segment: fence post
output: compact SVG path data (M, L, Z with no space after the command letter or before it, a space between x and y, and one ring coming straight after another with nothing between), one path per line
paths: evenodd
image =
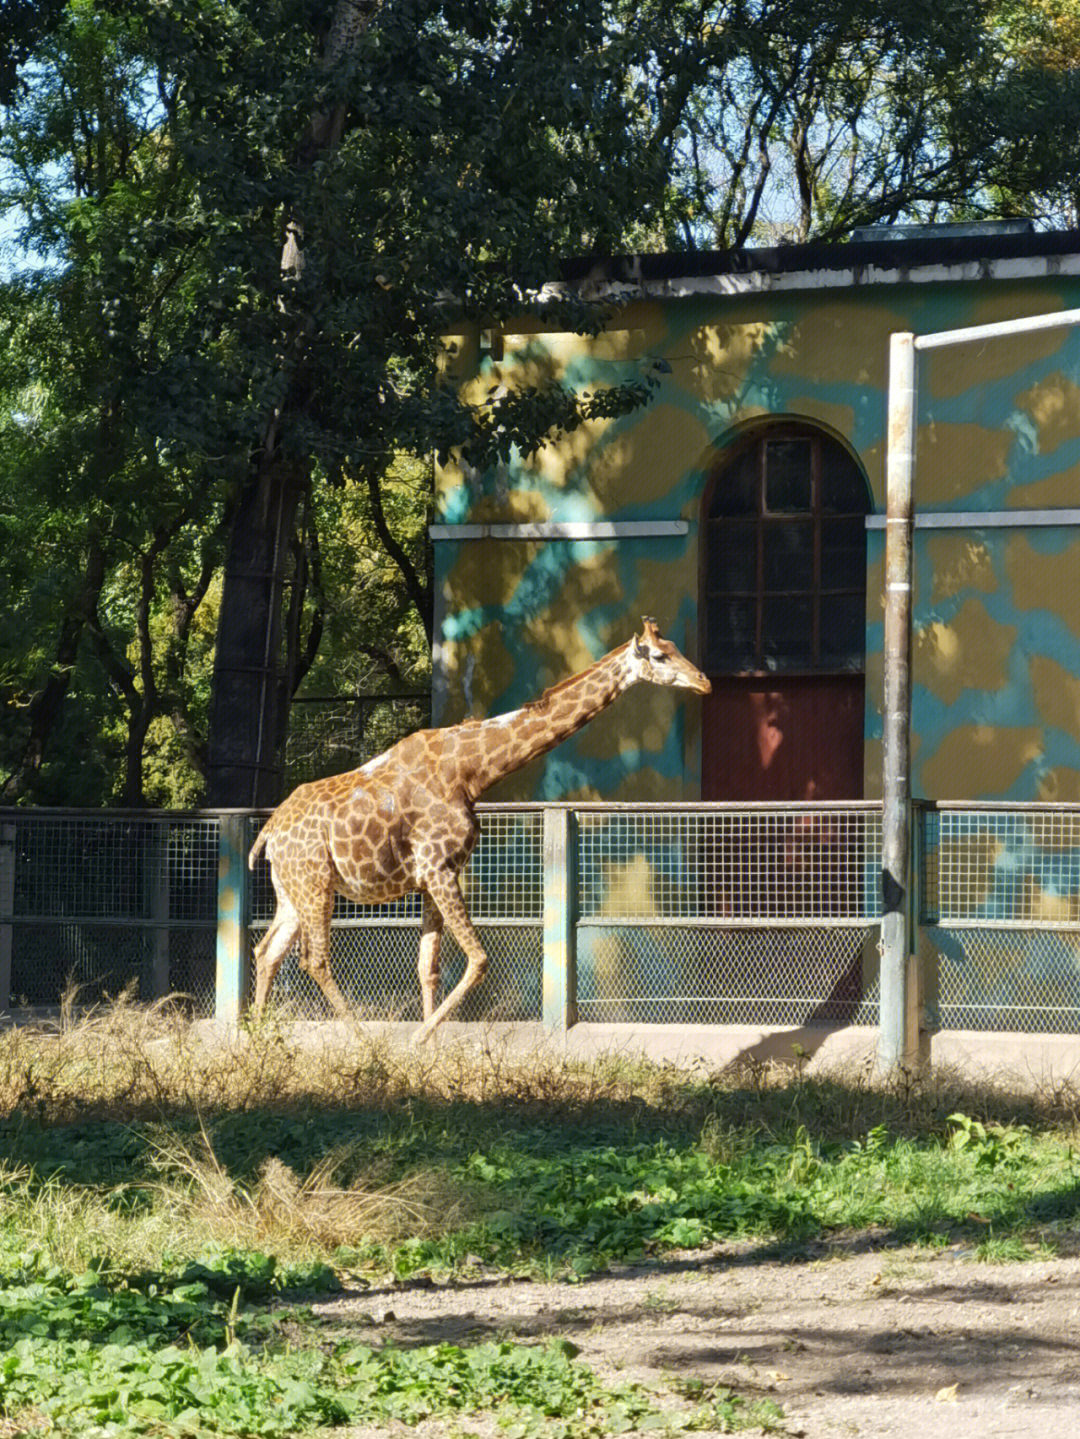
M11 999L12 953L12 928L11 919L14 909L15 853L16 827L14 823L6 822L0 825L0 1015L9 1010Z
M164 998L170 993L170 931L171 897L169 859L169 828L167 819L162 818L152 822L148 828L150 855L149 877L151 917L148 996L152 1000Z
M215 1018L221 1022L236 1023L242 1017L249 993L251 953L247 917L248 881L245 813L219 815Z
M566 1031L575 1021L576 992L575 931L573 908L573 817L568 807L547 807L543 817L543 1022L548 1029Z

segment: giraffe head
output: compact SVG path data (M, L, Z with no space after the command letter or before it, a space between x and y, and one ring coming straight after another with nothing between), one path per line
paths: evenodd
M708 678L684 657L673 643L661 636L654 618L644 617L642 634L629 642L627 656L632 682L648 682L654 684L686 688L700 694L711 693L711 684Z

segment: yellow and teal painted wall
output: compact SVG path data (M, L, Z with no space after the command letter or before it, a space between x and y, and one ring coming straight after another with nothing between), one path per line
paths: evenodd
M454 371L471 394L550 380L587 390L631 377L660 361L654 403L629 417L589 425L486 474L446 466L438 472L434 539L437 600L435 709L439 723L510 710L626 639L646 613L694 660L701 658L702 498L725 456L750 424L795 419L837 439L859 463L868 484L864 794L880 796L887 356L892 331L931 332L1080 307L1080 235L943 233L833 247L801 247L731 256L653 257L582 269L568 279L618 303L607 328L593 339L529 325L493 336L466 331L448 339ZM923 354L917 448L913 661L912 792L926 798L1080 800L1080 331L1063 328ZM691 800L701 797L702 705L641 686L548 757L491 793L492 798Z

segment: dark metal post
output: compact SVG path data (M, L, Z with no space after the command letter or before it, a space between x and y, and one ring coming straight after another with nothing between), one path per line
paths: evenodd
M14 823L4 822L0 827L0 1015L8 1010L11 1002L12 952L12 926L11 921L14 911L14 892L16 827Z
M170 992L170 938L171 894L169 860L169 821L162 818L150 822L146 828L148 847L148 883L150 890L150 912L152 924L150 931L149 946L148 982L144 998L156 1000L166 997Z

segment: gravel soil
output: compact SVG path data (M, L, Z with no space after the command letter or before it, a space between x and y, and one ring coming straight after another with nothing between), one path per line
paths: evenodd
M1068 1257L992 1265L976 1262L970 1250L899 1249L863 1235L852 1242L817 1246L794 1258L755 1246L731 1246L624 1269L571 1284L482 1278L444 1285L406 1283L337 1295L314 1306L318 1315L369 1343L392 1342L401 1347L447 1342L465 1344L496 1337L527 1341L561 1335L580 1347L581 1360L609 1382L639 1381L664 1396L674 1374L729 1386L748 1398L768 1396L784 1410L782 1433L807 1439L866 1436L882 1439L1077 1439L1080 1434L1080 1258ZM491 1415L446 1426L431 1421L411 1431L422 1439L451 1434L495 1435ZM353 1429L348 1439L388 1432Z

